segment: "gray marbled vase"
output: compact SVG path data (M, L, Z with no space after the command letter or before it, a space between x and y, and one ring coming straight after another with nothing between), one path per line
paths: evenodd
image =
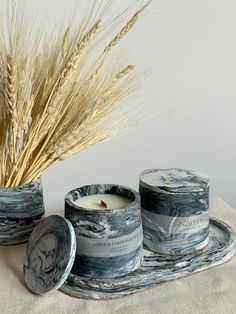
M209 200L209 178L203 174L195 171L183 169L175 169L151 169L143 172L140 176L140 192L145 246L153 251L164 254L188 254L201 249L207 245L209 240L209 218L208 214Z
M9 245L22 243L27 241L30 235L34 228L42 218L44 214L43 189L42 189L41 178L32 183L14 188L4 188L0 189L0 245Z
M75 231L77 243L77 250L74 264L72 269L72 273L81 276L93 278L107 278L121 276L136 270L141 264L143 257L143 237L140 205L138 193L122 186L112 185L89 185L72 191L66 195L65 202L65 216L72 224ZM74 202L84 196L93 195L96 194L114 194L124 196L130 198L131 202L126 208L97 210L93 209L88 209L77 206Z

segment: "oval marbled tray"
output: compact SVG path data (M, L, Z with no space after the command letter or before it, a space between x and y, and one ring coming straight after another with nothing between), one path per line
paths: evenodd
M121 277L106 279L95 279L80 277L71 272L64 285L59 289L63 292L73 297L93 299L110 299L124 296L141 291L145 289L150 288L160 283L175 279L219 265L229 260L235 254L235 235L233 230L225 223L216 219L210 218L210 241L207 247L202 250L189 255L181 256L166 256L144 250L144 260L141 267L133 273Z

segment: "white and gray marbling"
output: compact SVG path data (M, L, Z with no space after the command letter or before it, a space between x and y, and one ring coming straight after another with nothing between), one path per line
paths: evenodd
M39 179L34 182L26 185L13 188L1 188L0 191L0 245L8 245L22 243L27 241L31 233L35 227L37 225L44 215L44 210L43 191L42 186L41 179Z
M166 191L175 193L176 192L180 193L181 192L204 192L209 186L209 180L208 176L201 172L192 170L177 168L171 168L167 169L151 169L143 171L140 176L140 180L143 186L153 190L162 192Z
M202 250L189 255L179 256L166 256L144 250L144 260L140 268L134 272L119 278L107 279L92 279L80 277L72 273L70 275L60 290L65 293L74 297L94 299L110 299L124 296L145 290L163 282L176 279L220 265L229 260L235 254L235 233L228 225L221 221L212 218L210 221L210 228L209 243L207 247Z
M53 215L46 218L39 223L32 233L28 242L26 250L26 259L23 268L25 281L29 289L36 294L43 294L55 289L59 289L65 281L71 270L74 261L76 249L76 242L74 230L70 222L62 217L57 215Z
M65 200L65 216L72 224L75 231L77 242L77 251L74 265L72 271L74 274L94 278L105 278L121 276L137 269L140 265L142 261L143 243L143 237L140 205L138 193L122 186L103 184L101 185L91 185L76 189L67 194ZM132 201L126 208L97 210L81 208L74 202L81 197L96 194L114 194L129 197Z
M157 252L164 254L187 254L200 249L207 245L209 239L208 235L209 231L209 218L208 214L209 202L209 180L207 176L201 173L192 170L178 169L152 169L144 171L140 176L140 184L139 188L141 201L144 236L144 245L151 250Z

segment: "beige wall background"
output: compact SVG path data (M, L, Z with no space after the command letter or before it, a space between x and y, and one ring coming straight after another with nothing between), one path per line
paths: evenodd
M131 32L126 43L130 58L143 67L149 64L150 74L145 80L145 86L142 97L150 108L156 107L161 111L161 115L140 129L134 130L112 141L100 144L50 168L43 177L44 189L47 209L62 209L65 193L74 188L87 184L104 182L121 184L138 189L138 177L142 170L153 167L181 167L201 170L211 177L211 193L221 197L236 208L236 186L235 182L236 156L235 140L236 120L236 0L153 0L152 4L140 20L135 30ZM55 23L65 21L68 13L81 11L90 0L24 0L30 19L36 15L40 16L49 29ZM127 0L115 0L113 4L113 13L134 2ZM0 10L4 7L6 1L0 1Z

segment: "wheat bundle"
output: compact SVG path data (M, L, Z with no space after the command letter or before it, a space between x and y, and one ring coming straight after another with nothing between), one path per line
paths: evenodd
M6 30L2 25L0 39L0 187L13 187L29 183L40 177L45 170L56 161L63 160L80 151L99 142L112 138L121 132L135 125L139 122L132 111L126 110L120 111L116 109L121 105L133 91L135 76L135 65L129 63L122 66L115 62L111 53L122 39L133 27L147 4L134 13L134 14L115 36L103 48L95 59L97 39L105 34L108 28L103 21L104 15L104 10L99 14L95 11L96 4L76 30L69 25L65 30L46 41L40 35L32 37L25 24L24 13L17 7L13 6L8 17ZM114 20L114 24L122 20L122 14Z

